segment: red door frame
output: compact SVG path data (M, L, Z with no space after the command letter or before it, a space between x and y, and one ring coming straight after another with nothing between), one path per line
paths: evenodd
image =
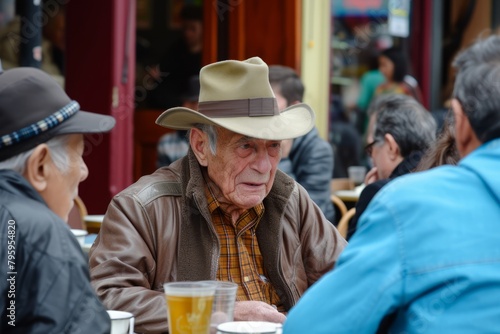
M135 59L135 0L126 1L114 0L72 0L67 3L66 34L67 32L66 89L69 96L79 102L82 109L114 116L117 123L111 134L87 136L84 157L90 172L88 179L80 185L80 195L91 214L100 214L104 213L112 197L132 182L133 117L134 107Z
M422 91L423 103L426 108L430 108L431 88L431 48L433 35L432 34L433 11L432 0L414 0L412 10L412 18L411 22L412 26L411 51L411 60L416 78Z

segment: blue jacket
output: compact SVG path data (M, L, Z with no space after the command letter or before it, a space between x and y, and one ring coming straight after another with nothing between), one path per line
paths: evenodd
M463 159L457 167L445 166L428 171L400 177L382 189L372 201L360 219L358 230L341 256L335 268L309 289L290 313L284 327L284 333L375 333L380 327L391 333L491 333L500 331L500 138L483 145Z
M330 197L331 193L330 186L330 182L333 175L333 150L329 143L319 137L318 129L314 128L305 135L294 139L288 158L283 158L280 162L278 168L297 181L302 186L306 189L310 197L321 210L325 216L330 222L334 222L335 214L333 206Z

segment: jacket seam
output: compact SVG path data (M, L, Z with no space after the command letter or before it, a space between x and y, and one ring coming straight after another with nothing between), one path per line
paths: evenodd
M497 258L491 258L480 260L451 263L446 265L430 267L421 269L421 270L410 271L409 270L408 275L415 276L422 275L430 273L439 271L446 270L457 267L475 265L480 265L492 263L500 263L500 257L495 257Z
M181 186L180 182L172 181L174 182L168 181L159 181L145 187L135 194L134 195L139 202L144 205L147 205L153 201L161 197L167 196L171 196L178 197L182 195ZM146 191L156 186L160 185L161 184L170 184L174 186L174 187L178 187L178 189L170 189L174 191L168 192L169 191L160 192L151 197L147 197L144 201L141 198L141 194Z

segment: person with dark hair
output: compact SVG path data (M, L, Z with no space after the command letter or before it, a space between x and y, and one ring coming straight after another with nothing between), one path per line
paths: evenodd
M348 333L491 333L500 328L500 310L498 300L500 293L500 235L498 231L500 219L500 65L500 36L491 36L476 43L458 55L453 65L458 70L451 104L455 122L455 144L462 158L457 166L444 165L430 170L401 177L393 181L378 193L360 219L358 230L342 254L335 268L312 287L291 311L282 332L288 334L309 332L316 333L331 333L339 330Z
M354 108L356 112L356 127L360 135L364 135L366 131L368 120L367 110L375 94L376 88L385 81L384 75L380 72L379 68L378 60L380 53L375 47L375 45L369 45L371 46L362 53L364 60L368 67L368 69L361 77L359 83L360 87L360 91L356 105Z
M330 197L331 193L330 182L333 172L334 163L333 154L333 150L329 143L323 140L319 135L317 128L313 127L306 135L293 139L285 141L284 149L282 155L278 168L293 178L308 191L310 197L320 208L327 219L331 222L335 222L335 212ZM279 65L271 65L269 68L269 79L280 110L284 110L288 107L302 102L304 91L303 83L295 71L291 68Z
M173 44L159 63L157 73L153 73L159 83L157 87L150 92L150 97L149 106L153 108L158 108L165 109L183 104L182 97L189 89L189 81L191 77L198 75L201 67L203 40L203 12L201 6L191 5L186 5L181 12L182 26L182 38Z
M347 239L348 241L355 232L357 227L357 222L366 209L373 198L382 188L392 180L413 171L417 166L426 150L435 139L436 125L434 119L427 110L410 96L389 94L378 97L374 100L369 110L370 116L370 125L368 138L369 143L366 147L367 155L372 159L374 167L367 174L365 180L366 187L364 188L356 205L356 213L349 225Z
M377 87L375 95L390 94L403 94L411 96L421 103L422 103L422 96L417 82L413 77L409 75L409 68L408 61L402 50L394 47L382 51L378 59L379 63L379 69L385 77L386 81Z
M443 165L455 165L460 161L460 156L456 146L454 133L455 129L453 118L453 114L449 112L444 121L443 128L440 134L436 140L425 153L415 170L416 171L422 171Z
M359 110L366 113L367 110L378 86L384 82L385 78L379 69L379 57L380 53L375 49L371 48L366 51L366 62L368 66L368 70L361 76L360 83L360 93L357 102L357 106Z

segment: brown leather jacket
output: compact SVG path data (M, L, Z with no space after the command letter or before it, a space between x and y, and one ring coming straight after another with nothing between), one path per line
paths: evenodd
M155 333L168 331L166 304L163 291L163 283L173 281L202 280L215 279L218 267L219 241L211 222L203 186L204 182L199 164L191 150L186 157L141 179L115 197L109 205L101 230L90 252L90 263L92 284L107 308L131 312L136 316L136 332ZM256 233L263 258L266 273L287 310L293 306L306 289L331 269L346 243L331 223L325 219L319 208L311 200L304 189L283 173L277 171L272 189L264 201L265 211Z

